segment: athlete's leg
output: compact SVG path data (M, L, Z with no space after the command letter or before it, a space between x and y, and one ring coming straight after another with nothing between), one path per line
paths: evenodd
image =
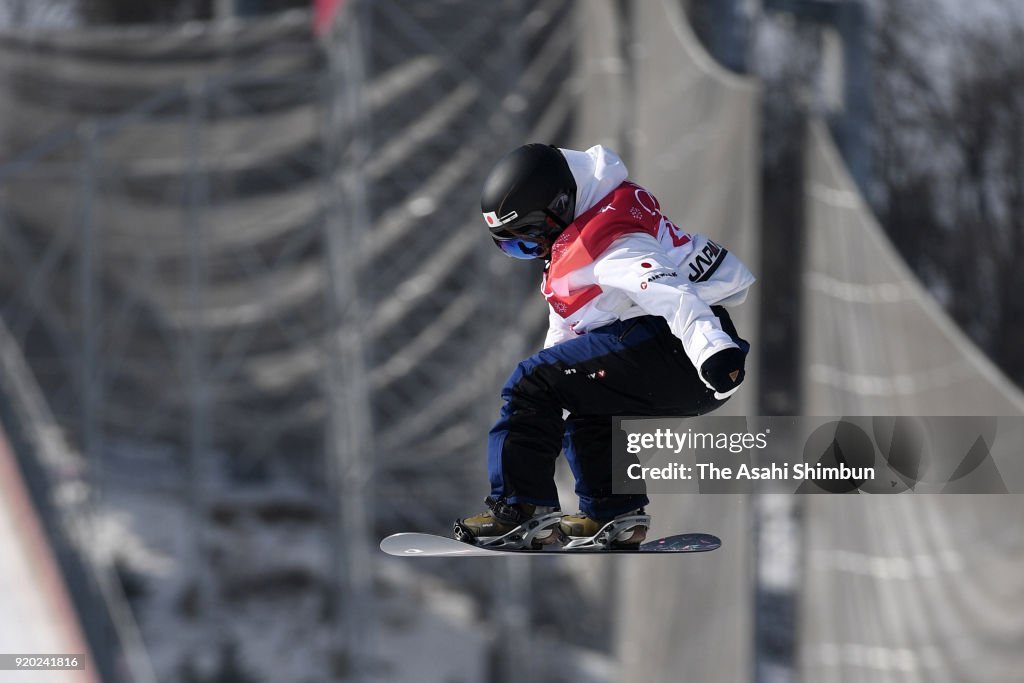
M576 482L575 491L580 501L579 510L596 519L610 519L620 514L639 509L649 503L647 496L641 493L633 494L615 493L616 484L612 448L612 419L608 416L576 417L571 415L566 421L566 430L564 442L564 451ZM637 489L635 481L631 489ZM619 462L623 467L627 462Z
M488 462L493 497L515 502L549 505L558 504L553 478L554 464L561 447L564 430L563 410L587 421L570 452L570 463L585 489L604 490L602 468L610 468L610 418L614 415L702 414L722 404L702 382L663 319L649 316L618 322L539 352L520 363L502 390L503 406L500 419L490 432Z
M619 337L623 347L609 356L600 356L584 362L582 376L591 380L586 400L573 404L573 413L566 422L565 452L575 477L581 511L597 519L607 519L643 506L648 502L645 496L614 494L615 477L624 477L625 461L619 463L619 471L613 471L612 415L698 415L707 413L722 405L700 379L696 370L686 357L679 342L660 318L644 318L639 321L640 328L627 327ZM735 328L725 309L715 306L714 310L719 317L723 328L746 350L750 346L736 334ZM628 378L624 384L619 378Z

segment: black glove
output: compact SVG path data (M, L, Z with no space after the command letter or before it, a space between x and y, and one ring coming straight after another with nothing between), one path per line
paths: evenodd
M722 399L734 392L742 382L745 376L744 366L746 353L738 348L728 348L714 354L705 360L700 370L700 374L704 382L716 392L716 398Z

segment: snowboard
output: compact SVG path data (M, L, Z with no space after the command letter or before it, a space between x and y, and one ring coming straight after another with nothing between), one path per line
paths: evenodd
M526 549L513 550L507 549L493 549L472 545L444 536L431 534L406 532L391 535L381 540L380 549L389 555L405 557L461 557L511 555L555 555L669 553L688 553L713 551L721 546L721 539L710 534L696 533L674 535L654 540L641 544L638 549L608 549L604 550L555 548L538 550Z

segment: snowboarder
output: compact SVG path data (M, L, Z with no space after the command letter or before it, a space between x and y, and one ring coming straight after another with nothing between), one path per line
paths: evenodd
M455 522L454 537L471 543L516 532L534 547L557 541L600 537L605 546L633 548L645 539L650 519L644 512L647 496L612 493L612 416L700 415L718 408L741 386L749 344L738 335L725 307L741 304L755 278L733 253L703 235L684 232L662 213L653 194L627 179L627 167L615 153L599 144L583 152L530 143L500 158L485 180L481 201L483 216L495 244L509 257L546 260L541 292L549 304L549 327L543 350L520 362L500 392L505 404L488 440L488 466L491 491L485 512ZM561 515L554 479L555 461L563 447L575 479L580 513Z

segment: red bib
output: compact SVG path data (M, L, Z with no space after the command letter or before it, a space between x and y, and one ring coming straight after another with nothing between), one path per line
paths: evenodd
M594 262L618 238L630 233L645 233L657 238L661 224L662 216L659 203L649 191L629 181L625 181L588 210L574 220L552 245L550 263L543 280L542 291L552 308L563 318L568 318L603 291L599 285L590 285L566 292L556 293L550 283Z

